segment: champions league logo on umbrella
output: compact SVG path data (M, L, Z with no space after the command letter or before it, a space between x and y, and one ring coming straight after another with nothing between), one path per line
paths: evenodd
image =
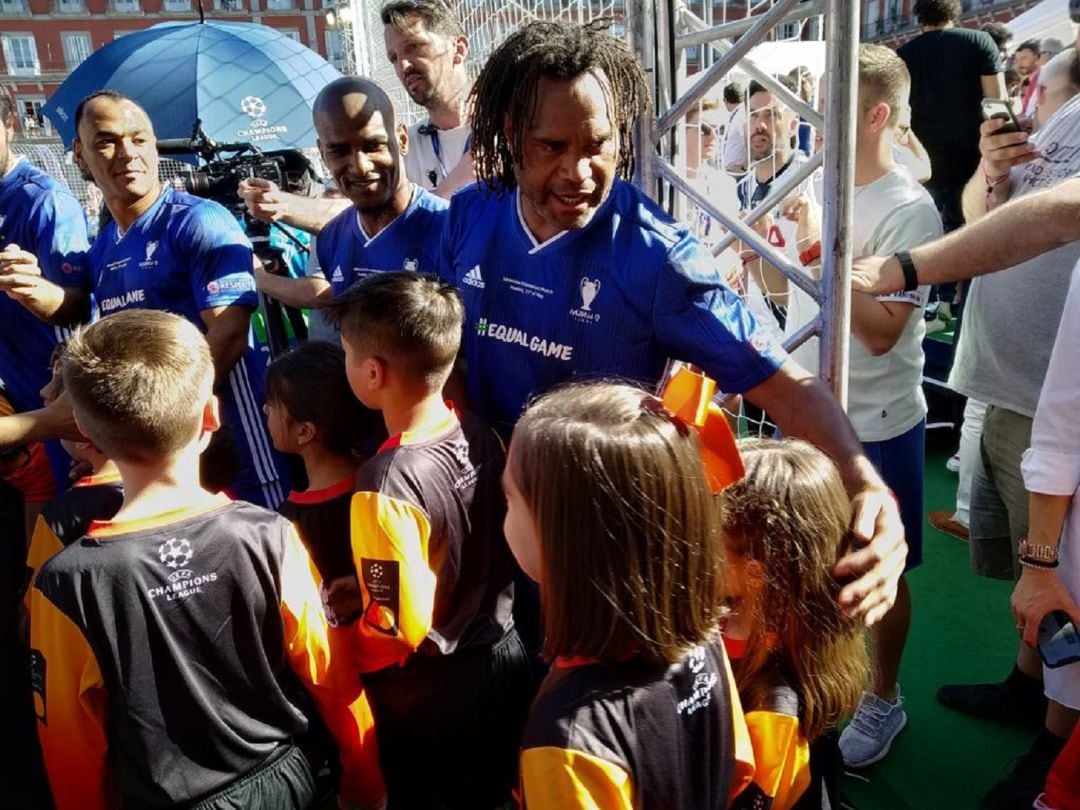
M288 127L283 125L271 126L266 118L268 111L267 104L261 97L248 95L241 100L239 106L241 111L251 118L251 129L238 129L235 137L251 142L265 141L277 138L288 132Z

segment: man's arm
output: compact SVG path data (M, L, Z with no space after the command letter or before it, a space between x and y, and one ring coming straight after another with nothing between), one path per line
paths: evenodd
M980 130L980 143L981 163L965 187L962 196L962 207L967 223L973 223L990 211L1008 201L1012 192L1011 167L1032 161L1039 156L1027 132L998 133L1007 124L1003 119L993 119L982 123Z
M73 287L62 287L45 278L35 255L14 245L7 245L0 253L0 290L21 304L34 315L47 323L60 325L85 322L89 317L89 297L84 290Z
M895 601L898 582L906 561L907 547L896 501L867 457L847 417L822 382L789 360L768 379L745 393L747 399L770 414L785 436L804 438L834 458L852 500L854 512L853 533L867 545L841 559L833 570L838 580L853 579L841 590L840 603L850 614L861 617L868 626L882 618Z
M224 383L235 364L242 358L248 347L248 334L250 326L251 311L247 307L235 306L217 307L201 311L200 316L206 328L205 337L209 347L215 370L215 388Z
M983 95L984 98L995 98L1004 99L1008 98L1004 77L1004 73L999 72L992 75L984 75L980 77Z
M0 447L11 447L60 438L78 440L82 437L74 420L70 400L65 393L43 408L37 410L0 417Z
M879 301L873 296L862 293L853 293L851 300L851 331L863 346L874 356L884 355L895 346L913 312L916 308L915 304L895 301Z
M269 273L256 261L254 272L257 288L273 298L289 306L300 308L313 308L319 306L331 298L332 289L330 284L323 278L311 276L300 278L293 278Z
M258 178L242 180L237 191L253 217L264 222L280 221L286 224L317 235L327 223L343 210L352 205L346 198L309 198L285 192L272 182Z
M1010 202L973 224L960 229L940 239L911 251L920 286L968 279L1015 266L1034 257L1080 238L1080 178L1074 178L1056 187L1028 195ZM869 257L855 261L852 275L854 290L884 294L904 289L904 281L899 262L893 257Z

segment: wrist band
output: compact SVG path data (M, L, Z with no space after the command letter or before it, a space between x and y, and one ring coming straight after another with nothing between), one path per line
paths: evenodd
M1045 570L1053 570L1059 567L1059 562L1055 560L1055 561L1051 563L1023 556L1019 556L1018 560L1023 567Z
M980 166L987 189L987 195L993 193L994 189L1006 181L1010 176L1009 172L991 179L987 173L985 159L980 161Z
M895 254L895 257L899 263L904 277L904 291L912 291L917 290L919 283L916 268L909 251L900 251Z
M799 258L802 265L807 266L821 258L821 252L822 248L820 240L817 240L807 249L799 253Z

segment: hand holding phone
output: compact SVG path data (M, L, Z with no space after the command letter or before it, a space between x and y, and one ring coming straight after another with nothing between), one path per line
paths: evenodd
M1017 133L1023 131L1023 127L1013 111L1011 105L1007 100L995 98L984 98L981 103L984 119L988 121L998 119L1005 121L1004 125L995 134Z
M1080 634L1068 615L1063 611L1055 611L1046 615L1040 624L1038 635L1038 645L1041 658L1048 668L1055 668L1080 661Z
M1038 155L1035 145L1029 141L1029 134L1013 114L1009 103L1001 99L989 98L982 101L983 113L987 121L981 125L979 147L987 180L1007 174L1012 167L1034 160Z

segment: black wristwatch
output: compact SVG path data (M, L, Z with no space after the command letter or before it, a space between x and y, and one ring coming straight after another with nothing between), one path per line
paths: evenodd
M909 251L900 251L895 254L895 257L900 264L904 279L904 291L913 291L917 289L919 285L916 268Z

